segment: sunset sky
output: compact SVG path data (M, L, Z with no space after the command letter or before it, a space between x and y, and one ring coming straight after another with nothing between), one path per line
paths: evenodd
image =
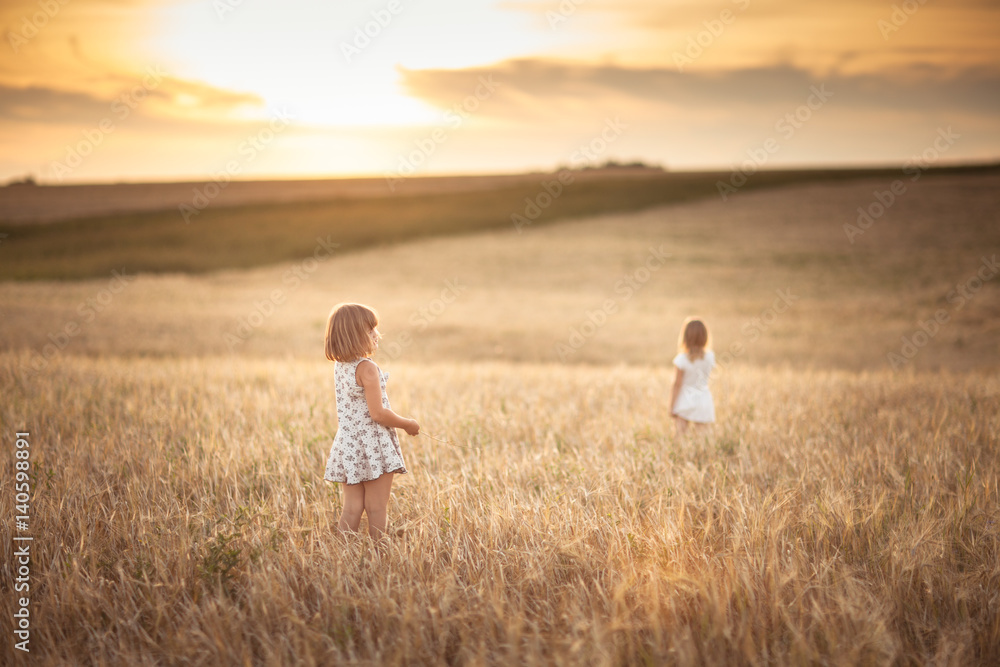
M620 0L393 0L340 2L297 0L5 0L0 9L0 181L30 174L45 183L206 179L228 168L237 178L512 172L608 160L642 160L676 169L730 169L775 140L765 166L899 164L933 146L941 128L956 136L937 163L1000 160L1000 4L994 0L903 2L777 0L670 1ZM581 145L605 148L584 156Z

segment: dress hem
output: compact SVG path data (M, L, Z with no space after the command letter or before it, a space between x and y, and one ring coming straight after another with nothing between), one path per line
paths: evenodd
M353 485L375 480L386 474L409 474L405 467L401 467L396 469L383 472L376 477L372 477L360 480L356 482L351 482L346 479L332 479L328 477L324 477L324 481L335 483L339 483Z

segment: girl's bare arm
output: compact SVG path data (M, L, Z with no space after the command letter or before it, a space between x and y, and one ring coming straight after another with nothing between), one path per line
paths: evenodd
M684 375L684 371L679 368L675 368L675 380L672 387L670 402L670 411L672 416L674 414L673 410L678 396L683 383Z
M377 369L374 363L363 363L357 365L356 374L356 379L363 388L367 405L373 421L389 428L401 428L413 437L419 433L419 425L416 420L404 418L390 409L383 407L380 382Z

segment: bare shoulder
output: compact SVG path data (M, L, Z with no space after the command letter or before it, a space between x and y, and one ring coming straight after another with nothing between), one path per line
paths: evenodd
M377 365L370 359L364 359L357 365L355 373L357 383L362 386L372 383L378 384L379 381Z

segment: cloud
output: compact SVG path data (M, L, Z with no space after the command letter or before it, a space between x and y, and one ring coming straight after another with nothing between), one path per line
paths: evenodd
M222 121L226 113L245 106L261 107L264 103L261 97L255 94L221 89L202 83L175 79L161 75L160 80L146 79L151 85L144 87L144 77L132 79L114 96L99 95L45 86L32 86L22 87L0 84L0 122L65 123L77 124L94 122L112 113L113 107L122 96L141 95L144 100L137 106L144 115L174 116L211 115ZM151 107L155 107L156 113L152 113Z
M262 97L255 93L226 90L199 82L181 80L167 77L162 87L163 94L173 99L184 98L192 101L193 105L206 110L217 111L247 106L259 107L265 105Z
M109 112L110 102L98 99L90 95L37 86L33 86L22 88L0 85L0 121L20 121L65 123L78 122L81 118L98 117Z
M632 106L640 104L716 110L746 107L770 107L800 104L811 85L823 83L837 96L839 106L871 111L931 111L1000 114L1000 69L987 67L947 68L929 65L911 65L877 73L844 74L835 72L823 78L792 64L729 70L680 72L675 68L655 67L647 68L584 64L541 59L522 59L502 62L495 66L452 70L437 69L417 70L400 69L403 87L413 96L440 107L448 107L475 91L480 77L491 76L499 84L498 101L483 106L481 113L525 117L548 114L555 107L586 102L607 102L613 100Z
M745 11L756 20L770 21L780 19L809 23L818 18L853 17L884 14L889 15L893 10L891 2L876 6L868 0L840 0L836 5L824 3L797 2L789 0L585 0L576 0L573 15L577 12L599 14L626 25L648 31L675 31L701 25L702 21L715 18L725 9L737 14ZM956 15L960 11L967 20L976 21L995 19L1000 9L994 0L954 0L937 9ZM503 0L497 4L501 9L539 15L560 10L560 3L555 0ZM925 1L920 6L931 6Z

